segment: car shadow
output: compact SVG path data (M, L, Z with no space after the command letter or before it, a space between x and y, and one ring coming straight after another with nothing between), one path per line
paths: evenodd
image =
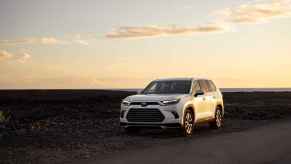
M161 129L157 128L155 129L140 129L140 131L133 133L126 133L124 130L125 135L131 136L134 137L140 137L151 138L162 139L181 138L185 138L179 128L167 129ZM186 137L189 138L194 138L198 136L202 136L215 134L223 132L223 129L211 129L209 125L207 124L200 124L195 126L192 137Z

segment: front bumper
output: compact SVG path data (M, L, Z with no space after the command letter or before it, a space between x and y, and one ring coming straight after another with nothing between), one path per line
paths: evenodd
M173 105L169 106L152 106L150 105L146 107L134 106L132 106L128 108L123 108L121 109L122 117L120 117L120 126L125 127L135 126L136 127L147 127L152 128L150 127L169 128L177 128L181 127L180 120L181 119L180 115L181 115L179 111L175 110L177 109L177 106ZM135 109L146 110L147 108L151 109L151 108L159 110L161 114L162 114L164 118L162 121L158 122L143 122L139 121L137 122L129 121L127 118L127 116L129 112L131 109Z
M162 123L164 124L160 123L130 123L120 122L120 126L125 128L130 127L137 127L152 128L160 128L164 129L173 128L179 128L181 127L180 123Z

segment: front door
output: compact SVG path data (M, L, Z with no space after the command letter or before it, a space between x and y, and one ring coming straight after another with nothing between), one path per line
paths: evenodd
M201 119L205 118L205 108L207 108L206 100L205 95L194 96L196 95L194 94L198 92L199 91L203 91L204 93L203 87L202 89L201 85L199 81L196 81L194 85L193 89L192 93L193 91L194 101L194 105L196 112L196 116L195 116L197 120L203 120Z

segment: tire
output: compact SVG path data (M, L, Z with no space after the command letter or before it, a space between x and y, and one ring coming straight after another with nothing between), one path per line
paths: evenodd
M129 134L131 134L138 133L140 130L140 128L136 127L127 127L126 129L125 127L125 132Z
M218 108L219 109L216 109L215 113L215 117L214 121L210 122L210 127L214 129L218 129L222 127L223 125L224 120L222 112L222 110Z
M181 128L183 136L188 137L192 136L194 127L194 115L192 110L188 109L185 111L183 124Z

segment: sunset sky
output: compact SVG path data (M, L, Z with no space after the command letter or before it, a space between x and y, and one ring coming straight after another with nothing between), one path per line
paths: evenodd
M0 89L27 89L50 88L142 88L152 79L167 77L207 77L214 80L221 87L291 87L291 0L221 0L217 1L209 0L80 0L0 0Z

